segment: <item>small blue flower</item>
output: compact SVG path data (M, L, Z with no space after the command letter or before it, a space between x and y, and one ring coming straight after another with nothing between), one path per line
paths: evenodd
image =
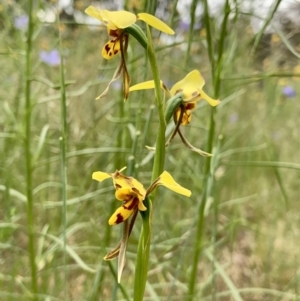
M19 30L26 30L28 25L29 19L27 15L20 15L22 16L18 16L14 18L14 27Z
M291 86L286 86L282 88L282 91L283 95L284 95L289 98L292 98L296 96L296 93L293 87Z
M55 49L48 52L44 50L43 49L40 53L40 60L50 66L58 66L60 63L60 55L58 50Z

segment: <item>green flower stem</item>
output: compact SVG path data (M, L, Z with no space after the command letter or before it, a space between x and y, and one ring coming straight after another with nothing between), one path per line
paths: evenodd
M57 17L57 28L59 36L59 41L60 63L60 89L61 99L60 103L61 115L60 121L61 125L60 132L61 132L60 141L60 156L61 178L61 182L62 188L61 192L62 204L62 210L63 234L63 260L64 268L63 277L64 299L68 298L67 297L67 277L66 254L66 249L67 239L66 235L67 227L67 204L66 206L67 198L67 165L66 161L67 143L67 113L66 96L66 92L64 70L64 64L62 56L62 48L63 50L61 34L59 29L60 23L59 15Z
M25 98L25 147L26 169L26 180L27 210L27 220L29 243L30 268L31 270L31 285L33 296L33 300L37 300L38 287L37 282L37 269L35 261L35 248L34 225L33 200L32 185L32 173L33 171L31 151L31 115L32 111L31 98L31 62L32 42L33 28L32 11L33 9L32 0L28 0L28 14L29 18L28 27L27 41L26 58L26 75Z
M225 39L227 31L227 22L230 11L229 1L227 0L224 7L224 17L221 29L220 40L219 39L217 58L215 58L210 20L207 0L204 0L204 16L207 34L208 53L211 65L214 88L214 95L217 99L219 97L221 81L222 59L224 48ZM202 250L202 240L204 228L204 212L207 198L211 192L209 188L209 179L211 176L211 167L212 157L207 157L204 168L204 176L203 190L198 211L198 220L196 226L196 235L192 268L189 283L189 301L193 301L194 297L195 287L199 257ZM210 122L207 144L207 152L212 153L215 133L215 115L216 109L211 107Z
M153 78L155 85L155 95L159 118L159 125L158 134L156 142L156 149L155 153L153 169L152 174L152 182L161 174L164 168L165 154L165 137L166 125L164 115L165 106L162 94L162 90L161 88L159 71L153 46L151 38L151 34L148 24L147 26L148 50L147 48L149 62L151 67Z
M156 149L152 174L152 182L161 174L164 168L165 154L165 134L166 126L164 116L164 105L161 88L158 68L149 27L147 25L147 30L148 46L147 50L149 62L151 67L153 77L155 84L155 93L159 119L159 126L156 144ZM149 259L151 236L152 210L152 203L150 199L146 197L145 204L147 211L141 212L143 220L143 226L140 235L137 254L134 288L134 301L143 301L147 278ZM152 196L153 201L155 197L155 192Z

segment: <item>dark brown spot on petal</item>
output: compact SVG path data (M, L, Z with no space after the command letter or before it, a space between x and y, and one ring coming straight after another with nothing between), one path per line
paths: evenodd
M139 190L134 187L131 189L137 194L141 196L143 195L139 192Z
M163 89L167 90L167 88L163 82L162 85Z
M123 208L127 210L131 210L136 207L138 206L138 202L139 202L138 198L135 197L132 202L128 205L126 204L129 202L126 202L123 206Z
M116 30L111 29L110 28L109 35L113 37L118 37L119 36L117 28Z
M176 90L175 94L177 94L183 92L183 89L180 89Z
M192 96L195 97L199 95L199 93L200 92L196 91L192 93Z
M107 43L105 46L105 50L108 54L109 53L111 49L109 45Z
M118 52L118 50L114 50L114 54L117 54Z
M191 103L187 103L185 106L185 110L191 110L195 108L196 107L196 103L192 102Z
M119 213L117 215L117 220L116 218L115 224L118 224L124 221L124 220L123 216Z
M118 189L122 188L122 186L118 184L115 184L115 188Z

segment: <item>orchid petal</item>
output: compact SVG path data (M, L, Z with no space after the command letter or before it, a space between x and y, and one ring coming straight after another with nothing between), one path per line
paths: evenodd
M126 11L112 11L112 12L105 10L101 10L96 8L92 6L89 6L85 11L86 14L99 20L106 26L110 29L116 30L117 29L123 29L127 27L128 27L136 22L137 18L134 14Z
M138 205L137 199L135 198L134 197L131 201L127 202L117 209L110 218L108 222L110 226L111 225L115 225L120 223L128 219L132 214L137 207Z
M116 193L115 191L115 196L117 200L122 201L126 201L124 202L131 200L133 197L131 193L132 193L132 189L128 187L124 187L126 188L117 188Z
M92 17L97 19L101 21L102 22L103 22L102 13L101 15L101 10L98 9L92 6L89 6L85 11L85 13Z
M154 89L155 87L154 81L152 80L144 82L143 82L130 87L129 90L130 92L140 90Z
M191 111L189 110L184 110L180 123L180 124L185 125L189 124L192 118ZM180 117L181 113L181 109L179 108L175 113L176 118L177 122Z
M210 97L202 90L200 93L199 100L201 99L205 99L210 105L214 107L215 106L217 106L220 102L220 100L217 100L213 99Z
M200 90L204 86L205 82L203 78L198 70L194 70L187 74L185 78L178 82L171 88L170 92L172 95L176 95L178 93L182 93L183 95L184 100L188 100L196 98L199 94L199 88Z
M138 209L141 211L146 211L147 209L147 208L142 201L139 201L138 205Z
M185 196L190 197L191 193L191 191L183 187L176 182L170 174L166 171L164 171L155 182L157 186L160 185L164 186L173 191L179 194L181 194Z
M139 200L144 200L146 193L146 191L142 184L138 181L132 177L127 177L122 174L118 172L117 172L112 176L113 180L116 190L124 189L128 189L129 192L130 190L131 195L137 196Z
M104 180L112 177L111 174L103 172L97 171L98 172L93 172L92 177L92 179L96 180L100 182L102 182Z
M108 60L112 59L112 58L120 52L121 45L120 44L120 40L118 39L114 39L116 40L111 40L105 44L103 48L102 49L102 54L103 58L107 59Z
M136 15L130 12L126 11L114 11L102 10L101 13L103 21L104 24L109 27L107 24L113 24L116 28L123 29L128 27L135 23L137 19Z
M172 35L174 35L174 31L167 25L163 22L154 16L146 13L140 13L137 15L137 19L143 21L154 28L155 28L165 33Z
M129 89L130 92L139 90L143 90L154 89L155 87L155 85L154 80L149 80L151 81L147 81L131 86ZM161 88L167 92L169 92L167 88L164 84L163 81L160 81Z

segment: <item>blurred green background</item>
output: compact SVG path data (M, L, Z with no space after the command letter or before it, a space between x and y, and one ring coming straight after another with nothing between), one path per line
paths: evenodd
M38 300L132 300L133 280L137 244L141 223L139 215L129 242L125 267L120 288L115 281L116 262L109 263L102 260L106 252L116 245L121 235L121 226L108 227L107 220L120 203L116 201L111 183L91 181L91 173L98 170L110 173L127 165L134 176L146 186L150 186L153 155L144 145L154 146L158 121L153 91L133 92L124 104L121 81L114 84L104 99L95 100L111 79L120 58L105 62L100 51L108 39L106 28L84 15L85 8L91 4L103 9L115 10L125 8L133 12L147 11L161 18L175 30L175 38L152 31L162 80L169 88L192 70L199 69L206 81L204 89L209 96L214 96L202 1L160 1L93 2L81 0L73 3L50 1L33 1L33 29L29 79L27 73L26 56L28 52L28 1L6 0L0 3L0 202L0 300L32 300L29 228L27 202L28 184L26 166L26 134L30 123L30 143L34 244L34 259L37 271ZM294 18L300 10L299 1L249 1L231 1L227 32L221 32L224 1L209 2L214 45L217 54L220 38L226 38L221 67L220 105L216 109L214 151L211 170L214 179L212 197L207 200L201 253L198 268L194 300L300 300L299 248L300 234L299 200L300 166L299 160L300 134L300 60L299 20ZM154 211L150 268L145 300L187 300L188 285L195 245L195 227L202 188L204 158L186 148L176 136L168 148L165 167L180 184L192 191L192 198L185 198L160 188ZM199 102L191 123L181 128L189 142L206 151L210 108L205 102ZM132 85L152 78L146 61L144 49L131 37L128 50L127 63ZM61 119L62 97L61 90L60 55L63 59L66 94L66 109L67 139L61 142L63 123ZM26 115L26 78L31 87L30 102L31 116ZM62 148L66 148L66 163L61 160ZM67 183L62 180L61 169L66 169ZM63 209L64 188L66 188L66 213ZM194 15L195 23L191 30L191 19Z

